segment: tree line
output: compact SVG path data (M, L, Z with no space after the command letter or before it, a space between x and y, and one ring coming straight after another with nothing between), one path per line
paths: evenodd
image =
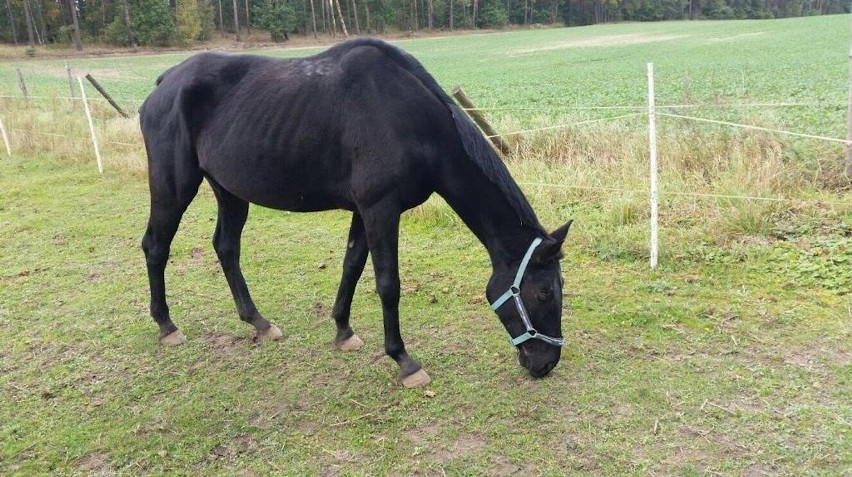
M238 40L261 30L273 41L285 41L290 35L341 36L426 30L497 29L513 25L553 24L578 25L624 21L650 21L696 19L759 19L842 13L847 11L848 1L834 0L5 0L6 15L0 16L0 42L29 45L68 44L80 51L85 43L103 43L121 46L175 46L213 39L217 35Z

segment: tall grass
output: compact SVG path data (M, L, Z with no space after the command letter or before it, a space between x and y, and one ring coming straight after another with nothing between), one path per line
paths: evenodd
M764 236L772 232L775 216L791 206L791 201L758 199L825 200L849 186L842 174L842 147L815 142L794 141L769 133L701 125L675 120L662 121L658 137L663 224L671 233L688 235L687 241L706 236L723 243L744 236ZM609 237L626 242L642 241L648 214L648 140L646 119L640 117L569 127L506 135L513 152L505 158L514 176L530 198L544 223L562 223L568 215L582 214L586 228L617 231ZM86 116L80 103L63 99L29 101L2 99L6 125L15 155L47 154L61 161L95 162ZM106 172L145 176L146 159L137 117L121 118L105 101L90 101ZM461 222L443 201L434 198L413 211L412 216L442 227L461 226ZM532 130L557 124L575 124L587 118L564 115L526 118L523 127ZM495 120L498 130L510 132L523 129L517 117L506 115ZM799 213L809 208L799 206Z
M86 162L90 161L94 164L95 159L90 130L81 101L62 98L32 99L28 101L10 98L1 98L0 105L4 113L4 124L8 132L13 155L47 155L62 161ZM122 118L104 101L94 99L89 102L95 128L95 134L104 159L106 170L136 175L146 173L145 153L138 121L138 117Z

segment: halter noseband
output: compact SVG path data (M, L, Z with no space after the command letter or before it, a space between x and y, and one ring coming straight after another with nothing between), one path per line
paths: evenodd
M510 336L510 342L516 347L522 343L530 339L537 339L554 346L562 347L565 343L564 338L555 338L540 333L536 331L531 322L527 311L520 295L520 285L529 262L534 251L542 241L540 237L535 238L526 252L520 264L513 283L507 291L491 304L491 309L496 312L503 304L511 298L514 298L515 304L523 323L526 328L526 332L514 338Z

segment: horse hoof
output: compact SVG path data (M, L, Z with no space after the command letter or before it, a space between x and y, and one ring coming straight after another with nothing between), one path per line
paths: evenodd
M355 351L361 348L365 344L357 335L353 334L352 336L340 343L336 343L336 347L340 350L345 351Z
M425 371L421 367L421 369L414 373L402 379L402 383L405 388L415 388L422 387L428 385L431 381L431 379Z
M258 332L257 337L256 336L257 341L273 341L280 340L283 336L283 334L279 328L273 324L270 324L270 327L262 332Z
M178 329L165 336L159 338L159 344L166 346L178 346L183 344L187 341L185 337Z

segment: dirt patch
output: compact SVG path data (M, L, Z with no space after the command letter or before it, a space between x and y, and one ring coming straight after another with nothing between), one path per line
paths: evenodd
M434 460L439 463L446 463L475 454L487 446L486 439L482 436L474 434L469 435L461 436L448 447L444 449L437 450L433 455Z
M325 468L319 475L323 477L335 477L343 475L350 475L353 469L353 464L359 461L359 456L354 452L347 449L340 449L333 451L325 450L326 453L333 459L334 463Z
M520 476L533 475L529 468L525 468L524 466L516 464L503 457L501 457L498 464L491 468L489 475L497 477Z
M109 459L105 454L97 453L93 453L83 457L78 461L77 466L79 470L88 475L101 475L113 473L112 465Z
M427 447L431 445L431 441L440 433L440 426L433 422L428 424L419 426L404 433L406 437L411 443L411 444L417 447Z
M449 445L444 444L441 426L433 421L405 432L405 438L416 448L415 453L439 464L445 464L452 461L476 454L487 446L486 438L477 434L468 434L459 437ZM501 467L503 471L516 470L508 460L504 459L496 463L495 471ZM512 473L492 474L493 475L513 475ZM502 468L505 463L506 467Z
M803 349L785 356L784 360L785 364L791 365L803 368L811 372L818 372L823 373L827 372L829 367L844 367L852 365L852 351L835 349L825 347L821 347L817 349Z
M777 469L760 464L753 464L746 469L742 475L745 477L759 477L773 475L777 474Z
M214 353L219 357L230 356L242 349L241 338L231 335L224 334L206 333L202 337L210 346Z
M264 410L250 420L251 425L261 429L269 429L273 427L274 421L292 411L294 406L288 403L282 403L269 410L264 409Z
M753 450L747 448L737 441L735 437L709 429L704 429L696 426L687 425L676 428L676 433L681 436L683 445L678 445L672 448L671 455L661 461L663 473L667 474L674 469L689 469L698 474L716 473L712 469L713 463L719 461L713 456L718 455L724 455L735 461L746 462L752 456Z
M192 260L199 261L205 260L204 259L205 255L204 253L204 249L200 247L193 247L190 254Z
M319 302L317 302L312 305L311 316L316 320L324 320L328 318L331 314L330 312L324 304Z
M232 461L240 455L252 451L257 445L251 437L243 435L221 444L212 449L206 460L211 461L219 459L223 459L228 461Z
M0 276L0 283L8 283L15 284L35 274L47 271L46 269L41 269L37 268L32 270L24 270L16 274L3 276Z
M567 49L603 47L621 46L645 43L669 41L685 37L687 35L660 35L638 34L629 34L625 35L610 35L578 40L556 42L540 47L532 49L521 49L508 52L509 56L522 55L548 51Z

